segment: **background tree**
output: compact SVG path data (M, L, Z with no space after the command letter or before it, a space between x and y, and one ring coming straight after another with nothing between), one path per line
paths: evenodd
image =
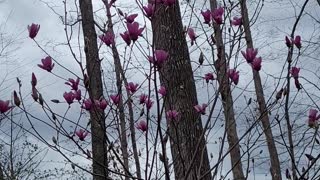
M173 5L165 5L155 4L155 13L152 19L153 37L154 50L164 50L168 52L169 56L168 60L162 67L158 67L161 83L167 90L167 95L164 103L166 111L170 111L175 110L179 112L179 118L175 121L171 121L167 118L169 135L170 139L172 155L174 165L175 179L196 179L201 176L210 169L208 154L206 146L206 141L203 135L203 130L201 116L193 107L198 104L197 96L187 44L185 38L185 32L183 29L180 10L179 1L173 1ZM207 179L211 179L211 175L209 174L202 178Z

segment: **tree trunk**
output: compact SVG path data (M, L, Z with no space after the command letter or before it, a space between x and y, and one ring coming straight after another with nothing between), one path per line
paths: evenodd
M0 164L0 180L4 180L4 176L2 166L1 162Z
M103 96L103 90L101 74L101 66L99 57L98 52L97 41L97 37L94 25L92 2L91 0L79 0L80 6L81 16L82 22L82 26L84 38L86 61L86 67L89 79L89 85L88 89L89 97L93 100L97 100ZM90 112L91 129L92 145L93 171L93 180L103 180L108 179L108 165L107 156L106 139L105 130L106 130L104 118L105 115L103 111L97 108L93 108Z
M124 180L129 180L128 171L129 173L129 161L128 146L126 126L126 120L124 106L123 98L121 98L118 106L120 123L120 141L123 160L124 167L125 171L124 171L126 176ZM120 77L125 74L121 73L123 72L122 66L120 61L120 57L117 49L115 43L111 45L115 68L116 77L117 93L121 96L123 95L122 86L122 82L125 77L123 76L122 78ZM105 0L105 6L107 10L108 26L108 31L114 35L112 20L112 16L110 11L110 7L108 5L108 0ZM141 169L137 170L137 175L140 175L140 170Z
M268 110L265 102L263 88L259 72L253 69L253 76L255 88L257 99L259 105L259 109L261 116L261 120L264 131L265 134L268 147L271 165L270 170L271 168L271 172L272 178L274 180L280 180L282 179L281 174L280 164L277 151L269 121ZM246 4L246 0L240 0L242 17L243 27L244 27L246 43L247 43L247 48L254 48L251 34L249 21L248 12Z
M245 178L242 166L240 149L239 142L236 125L234 112L233 105L233 100L231 90L227 73L228 66L225 54L225 49L222 37L222 30L220 29L220 25L214 24L214 28L216 44L217 48L217 59L215 62L217 73L217 79L221 87L220 92L222 100L222 104L224 109L225 121L225 126L227 133L227 138L229 146L233 177L234 179L239 180L244 180ZM217 4L216 0L210 0L210 6L212 11L217 8Z
M166 111L171 110L176 110L180 113L178 121L168 121L170 141L174 167L175 179L180 180L194 180L196 179L206 172L210 171L210 167L209 162L205 139L201 135L203 131L202 123L200 115L194 110L193 106L198 104L194 79L187 45L180 12L179 1L177 0L174 6L169 7L158 4L156 6L156 13L152 20L152 24L154 39L154 49L167 51L170 56L168 60L160 69L160 82L166 87L167 91L165 106ZM187 177L185 177L186 170L191 165L191 171ZM191 164L193 153L197 153L195 161ZM211 179L211 175L210 173L203 178L204 180ZM201 142L198 148L196 147L199 140Z

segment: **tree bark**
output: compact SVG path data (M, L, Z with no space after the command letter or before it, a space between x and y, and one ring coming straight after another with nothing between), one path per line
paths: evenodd
M253 77L255 88L259 109L261 116L261 120L264 131L266 138L270 159L271 165L270 169L271 169L272 180L280 180L282 179L281 174L280 164L276 147L273 136L268 114L268 109L267 109L264 97L263 87L261 82L261 78L259 72L253 69L252 68L253 73ZM253 48L253 41L252 39L250 27L247 7L246 4L246 0L240 0L241 9L243 26L244 27L246 43L247 43L247 48Z
M98 53L97 37L94 25L94 21L92 4L92 0L79 0L81 13L82 25L84 40L85 47L84 47L86 58L86 67L89 79L89 85L88 89L89 96L92 100L96 100L100 99L103 95L103 90L101 74L101 64ZM93 172L93 180L103 180L108 179L108 162L107 158L106 137L105 131L106 129L105 125L104 112L98 108L93 108L90 112L91 129L92 145Z
M214 24L213 27L214 27L215 37L217 49L217 59L215 62L217 73L217 79L221 87L220 92L222 100L222 104L224 109L225 122L225 126L227 134L227 140L229 145L231 162L232 168L233 178L237 180L244 180L245 178L243 171L241 159L241 155L237 130L233 106L233 100L230 86L229 81L227 74L228 66L225 51L224 43L222 37L222 30L220 29L220 25ZM212 12L216 7L217 9L217 4L216 0L210 0L210 7Z
M125 176L126 174L125 180L129 180L128 172L129 170L129 161L128 146L126 126L126 120L124 106L123 98L121 98L118 106L120 123L120 141L123 160L124 167L125 171ZM122 82L125 77L124 77L122 66L120 61L120 57L117 49L115 44L114 42L111 46L114 62L115 67L116 79L117 90L119 95L122 96L123 93L122 88ZM110 7L108 5L108 0L104 1L107 10L108 26L108 31L114 35L112 20L112 16L110 11ZM137 169L137 175L140 175L140 169ZM122 74L123 76L121 79Z
M167 51L170 57L166 63L159 69L161 83L166 87L167 91L165 106L166 111L171 110L177 110L180 114L178 121L168 121L169 132L174 169L175 179L180 180L192 180L196 179L206 172L210 171L210 167L205 138L201 136L203 129L200 115L194 110L193 106L198 104L194 78L193 75L189 54L180 12L179 1L177 0L173 6L169 7L158 4L156 6L156 13L153 17L152 22L154 46L154 49ZM196 160L191 164L193 153L197 152ZM191 171L187 177L185 177L186 170L191 165ZM202 179L207 180L211 179L211 175L210 173ZM201 142L199 147L196 147L198 141Z
M1 162L0 164L0 180L4 180L4 176L2 166Z

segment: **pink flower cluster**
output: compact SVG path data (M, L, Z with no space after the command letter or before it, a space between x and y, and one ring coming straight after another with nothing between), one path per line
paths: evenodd
M317 116L318 111L315 109L310 109L309 112L308 119L308 123L309 127L314 128L318 127L318 121L320 118L320 114L318 115Z
M193 28L188 28L187 33L191 41L191 47L193 45L197 37L195 33Z
M300 90L302 88L300 83L299 80L299 76L300 68L296 67L292 67L290 72L293 78L294 78L294 82L297 89Z
M43 59L41 59L42 64L38 64L39 67L49 72L51 72L54 66L54 63L52 63L52 58L49 56L48 56Z
M244 58L246 59L247 63L249 63L252 67L254 70L259 71L261 70L261 66L262 58L260 57L256 57L258 53L258 50L253 48L248 48L247 47L246 52L242 51L241 52Z
M104 34L99 36L100 40L108 46L110 47L110 46L115 44L115 39L114 41L115 37L114 34L111 32L109 31Z
M204 75L206 76L202 77L205 79L206 83L209 83L210 80L214 81L213 80L215 79L213 73L208 73Z
M138 14L134 14L130 15L125 14L126 23L127 27L127 31L124 31L126 32L120 34L120 35L124 41L125 41L128 46L132 43L130 42L133 41L133 43L137 40L139 36L142 36L142 33L144 29L144 26L143 28L139 28L139 23L134 21Z
M233 82L236 86L238 84L239 80L239 71L236 71L236 69L229 69L228 72L228 76L232 83Z
M288 48L289 46L289 48L293 46L293 44L299 49L301 49L302 46L301 41L301 36L297 35L293 40L293 38L289 39L290 38L286 36L285 39L285 41Z
M151 19L153 17L155 10L155 5L150 3L149 3L145 6L143 6L144 11L146 16Z
M78 137L80 141L84 141L87 136L89 132L85 130L81 129L80 129L74 133L78 136Z
M219 25L223 23L223 15L224 11L223 7L219 7L217 8L212 11L211 12L208 8L206 11L201 11L201 13L204 19L204 23L210 25L212 19L216 24L218 24Z
M148 56L148 58L149 62L155 65L159 68L163 67L162 66L165 62L166 61L167 61L169 57L169 53L163 50L155 50L154 53L154 57L152 56Z
M71 87L71 91L67 92L64 93L63 96L67 103L68 103L70 106L73 102L75 98L78 102L79 101L82 99L81 92L81 91L78 86L79 86L80 81L79 77L75 80L71 78L68 79L68 82L65 82L65 84L70 86Z
M8 111L13 107L9 105L10 101L8 100L6 101L0 100L0 113L2 113L2 114L7 112Z

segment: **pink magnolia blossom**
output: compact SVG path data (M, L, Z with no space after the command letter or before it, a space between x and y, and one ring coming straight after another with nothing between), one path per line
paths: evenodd
M204 78L206 81L206 83L209 83L210 80L214 80L214 75L212 73L209 73L205 74Z
M136 124L136 128L144 132L146 132L148 128L147 126L147 122L145 120L141 120Z
M152 17L154 14L155 8L154 4L148 3L148 5L147 6L143 6L143 8L147 17L149 18L153 18Z
M210 22L212 18L212 14L210 10L208 9L205 11L201 11L201 13L204 19L204 23L206 24L210 24Z
M290 72L293 78L296 79L299 77L300 68L296 67L292 67Z
M17 92L15 90L13 93L14 98L14 102L16 106L20 106L21 102L19 97L18 96Z
M32 73L32 77L31 82L32 87L35 87L37 84L37 79L34 73Z
M144 29L144 26L143 28L139 28L139 24L138 22L135 22L131 23L127 23L128 34L129 34L131 40L134 42L138 39L139 36L142 36L142 33Z
M236 86L238 84L239 80L239 71L237 71L234 69L229 69L228 71L228 75L232 83L233 82Z
M223 22L222 16L224 12L224 11L223 7L219 7L219 8L214 9L212 13L212 16L216 24L222 24Z
M168 120L177 120L179 113L175 110L170 110L166 112L166 116Z
M308 123L310 127L316 127L318 123L317 121L320 119L320 114L317 116L318 111L315 109L310 109L309 112L308 119Z
M149 97L145 102L146 107L148 110L152 108L151 107L153 106L154 101L152 101Z
M155 50L154 55L156 56L154 57L149 56L149 61L152 63L161 67L163 63L167 60L169 56L168 52L167 52L163 50Z
M105 110L108 105L108 103L105 99L101 99L99 100L95 100L95 106L101 109L101 110Z
M139 98L139 104L144 104L146 101L148 97L147 95L143 94L141 94Z
M66 101L69 105L73 103L73 101L75 98L74 94L71 90L70 92L67 93L66 91L63 95L63 96Z
M11 106L9 106L10 101L8 100L6 101L0 100L0 111L2 114L5 113L13 107Z
M71 86L71 90L73 90L77 91L78 89L79 84L80 80L79 76L76 80L75 80L71 78L68 79L68 82L65 82L65 84Z
M166 96L167 92L165 87L164 86L160 86L159 91L158 89L158 93L163 97Z
M242 23L242 17L238 18L239 17L233 17L233 20L231 21L231 25L236 26L240 26Z
M132 93L135 93L136 92L139 85L140 84L136 84L132 82L129 82L127 86L126 85L126 89Z
M131 39L128 31L126 31L122 34L121 32L120 35L124 41L125 41L128 46L131 44Z
M285 42L287 46L287 47L291 47L292 45L292 41L286 36L285 38Z
M39 96L37 91L35 87L33 85L32 89L32 93L31 94L32 97L36 102L39 98Z
M108 46L112 45L116 42L114 41L115 37L114 34L108 31L108 32L104 34L99 36L100 40L106 44Z
M251 64L252 68L257 71L260 71L261 69L262 58L260 57L256 58L255 58Z
M105 110L108 105L108 103L105 99L101 99L100 102L100 107L99 105L100 109Z
M197 38L193 28L188 28L187 33L189 37L191 40L191 47L193 45L196 39Z
M257 54L258 54L258 50L256 49L251 48L247 48L246 51L247 52L241 51L241 52L244 58L246 59L247 63L252 63L254 59L255 59Z
M207 114L206 113L206 109L208 105L204 103L205 104L199 105L199 104L194 106L194 107L197 112L197 113L201 113L203 115Z
M133 14L129 15L125 14L125 18L127 23L133 23L135 19L138 15L139 14Z
M298 90L298 91L302 88L298 78L295 78L294 81L295 85Z
M118 105L120 101L121 96L117 94L113 95L110 95L110 97L112 101L115 105Z
M32 23L31 25L27 25L29 26L27 27L29 32L29 37L32 39L34 39L38 33L39 29L40 29L40 25Z
M301 44L301 36L297 35L294 40L293 42L296 46L299 50L300 49L302 45Z
M91 99L87 98L89 99L84 100L82 105L81 108L82 108L89 111L89 109L90 111L92 107L92 103Z
M89 78L87 74L85 73L84 75L83 82L86 88L89 88Z
M74 91L74 98L79 101L80 101L82 97L81 96L81 90L79 89L76 91Z
M84 140L87 136L88 135L88 131L81 129L79 129L79 130L74 133L78 136L78 137L80 141L84 141Z
M47 72L51 72L54 66L54 63L52 63L52 60L50 56L45 57L47 58L41 59L42 64L38 64L39 67L43 69L49 71Z

